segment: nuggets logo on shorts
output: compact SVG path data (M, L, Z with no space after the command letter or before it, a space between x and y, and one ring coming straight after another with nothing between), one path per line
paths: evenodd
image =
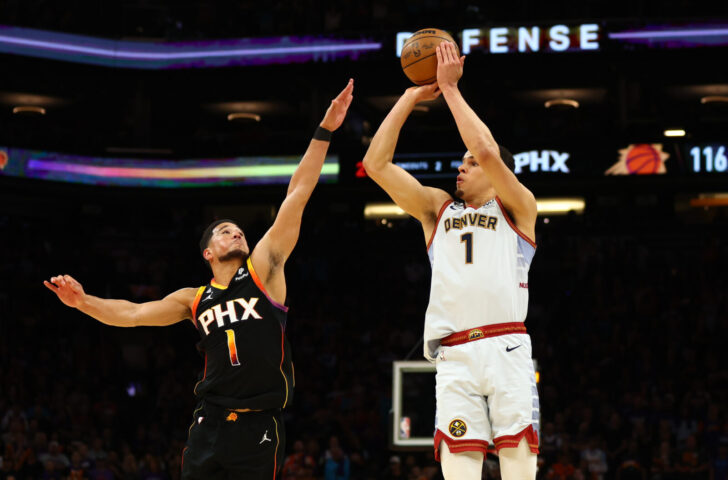
M458 438L463 436L467 431L467 426L464 421L459 419L454 419L449 425L449 431L451 435Z
M483 334L482 330L476 328L471 330L468 335L468 340L472 340L485 337L484 336L484 332Z

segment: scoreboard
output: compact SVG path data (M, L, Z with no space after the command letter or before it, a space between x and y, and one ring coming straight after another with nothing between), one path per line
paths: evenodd
M518 149L514 153L514 173L520 177L531 179L576 179L639 175L662 176L668 178L691 177L713 177L728 173L728 142L717 142L699 143L675 141L665 141L660 143L629 143L595 151L584 147L560 148L551 147ZM464 152L396 153L392 161L419 179L453 179L457 176ZM360 165L356 172L356 177L366 177L366 173Z
M136 187L171 188L287 184L300 160L300 155L260 157L238 157L222 159L193 159L185 160L90 157L52 152L0 147L0 177L20 177L65 182ZM647 176L678 179L683 178L719 178L728 174L728 142L706 142L702 143L667 140L661 143L631 143L600 149L581 147L557 147L549 146L520 148L513 152L515 174L529 182L560 180L560 184L587 179L626 176ZM419 179L433 179L454 180L462 161L463 152L396 153L392 161ZM357 182L367 177L360 158L343 157L328 155L322 168L321 181L327 183L345 183Z
M726 144L714 143L712 144L689 144L684 147L691 160L689 168L693 173L725 173L728 169L728 159L726 156Z

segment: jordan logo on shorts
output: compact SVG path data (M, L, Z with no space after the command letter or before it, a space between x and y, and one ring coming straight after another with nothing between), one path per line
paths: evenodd
M467 426L464 421L459 419L454 419L449 425L449 431L451 435L458 438L463 436L467 431Z
M260 444L264 443L266 441L273 441L267 436L268 430L266 430L261 441L258 443Z

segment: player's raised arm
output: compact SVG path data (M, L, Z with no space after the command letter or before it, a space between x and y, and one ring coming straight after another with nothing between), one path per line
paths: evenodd
M515 175L504 163L500 157L498 145L489 129L467 103L459 92L457 83L463 73L464 57L459 57L454 45L448 42L442 42L436 49L438 61L437 78L444 97L452 113L461 136L467 148L486 173L504 205L515 218L516 225L525 232L533 231L537 212L535 199L532 193L520 183Z
M109 325L123 327L148 326L167 326L192 317L190 307L195 299L196 289L192 288L181 289L160 300L138 304L124 300L104 299L86 294L81 284L69 275L60 275L51 278L50 281L44 281L44 285L50 290L54 292L65 305L77 309L103 323Z
M329 145L331 133L341 126L353 98L354 81L350 79L347 85L331 103L290 181L287 193L273 224L256 246L251 255L251 260L258 275L273 297L282 302L283 300L275 291L280 289L267 284L269 280L276 270L281 269L297 243L303 211L319 179ZM285 283L278 285L285 290Z
M434 227L438 211L443 202L450 198L448 194L441 190L424 186L406 171L392 162L395 149L401 129L416 104L422 101L433 100L441 94L437 84L408 88L386 117L376 132L364 157L363 164L367 173L377 184L383 188L397 205L422 223L426 234Z

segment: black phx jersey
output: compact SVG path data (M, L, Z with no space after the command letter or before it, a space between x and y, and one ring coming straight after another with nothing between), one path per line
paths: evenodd
M195 393L198 398L226 408L260 410L285 408L292 398L294 385L293 368L289 344L285 334L287 308L269 299L249 260L238 270L227 287L221 286L214 281L199 290L193 306L193 318L200 334L205 355L205 365L202 377L195 387Z

